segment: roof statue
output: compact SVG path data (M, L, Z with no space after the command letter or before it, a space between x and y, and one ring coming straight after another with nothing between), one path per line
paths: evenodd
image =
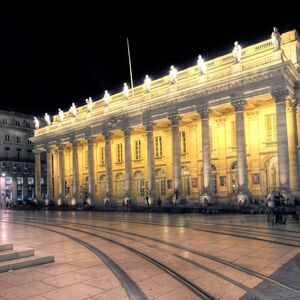
M281 48L281 36L279 32L278 33L278 28L274 27L273 30L273 31L271 35L272 42L275 48L275 50L280 50Z
M105 106L108 106L109 105L110 95L107 90L105 90L103 99Z
M51 119L48 113L45 113L44 119L45 119L47 125L51 125Z
M64 120L64 111L62 111L59 107L58 114L58 121L61 122Z
M129 97L129 89L127 83L124 83L123 91L123 95L126 96L124 97L128 99Z
M173 85L174 84L177 82L177 69L172 65L171 65L169 75L170 81Z
M197 64L201 75L205 74L207 70L207 68L204 60L200 54L198 57Z
M239 63L241 61L242 53L242 48L238 43L238 41L235 41L234 43L234 47L232 52L234 59L235 63Z
M71 116L76 117L77 113L77 109L75 103L72 103L72 105L69 110L69 112L73 115Z
M34 121L33 121L35 129L39 129L39 120L35 117L34 116Z
M151 88L151 81L152 81L150 77L147 75L145 77L144 83L145 87L145 91L148 93L150 92Z
M86 99L87 107L88 112L91 112L93 108L93 102L91 97L90 97Z

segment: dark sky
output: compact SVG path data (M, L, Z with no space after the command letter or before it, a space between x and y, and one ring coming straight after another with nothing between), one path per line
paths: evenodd
M85 104L84 99L91 96L95 99L101 97L106 88L112 94L121 90L124 82L129 82L129 76L126 37L129 37L133 71L135 86L143 82L146 73L154 79L168 73L170 65L174 64L179 70L195 64L199 53L207 60L232 51L234 41L238 40L243 47L270 37L273 26L278 26L280 33L295 28L300 31L299 8L291 1L274 1L269 4L262 1L224 1L223 5L215 1L195 1L175 0L181 4L169 1L151 1L139 0L135 5L127 1L53 1L6 1L10 4L1 4L0 15L0 32L1 36L0 57L1 86L0 93L1 101L0 109L11 110L43 116L45 112L56 114L59 107L66 111L74 101L78 106Z

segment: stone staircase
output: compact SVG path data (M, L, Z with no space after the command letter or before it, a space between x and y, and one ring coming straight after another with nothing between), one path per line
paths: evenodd
M54 262L54 256L34 256L34 249L13 250L13 244L0 244L0 273L7 272L11 270L15 270L47 263Z

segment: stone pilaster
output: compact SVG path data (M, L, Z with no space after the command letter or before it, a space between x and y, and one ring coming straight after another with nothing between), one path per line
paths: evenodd
M152 204L154 200L155 192L155 184L154 155L153 134L153 122L149 121L147 121L143 123L145 127L146 131L147 139L147 172L148 188L149 196L148 194L149 203Z
M51 147L48 147L47 150L47 186L47 197L48 203L53 200L53 177L52 160L52 151Z
M239 97L233 96L231 103L234 108L235 112L236 122L236 135L237 155L238 177L238 200L241 200L243 203L247 198L249 193L248 184L248 171L246 153L245 133L244 120L244 108L247 102L243 97Z
M129 197L130 199L132 196L132 167L131 148L131 128L128 127L123 129L122 130L124 134L125 144L125 197Z
M65 182L64 162L64 146L63 144L59 144L58 148L59 164L59 194L58 205L65 204L66 197Z
M277 137L277 148L278 158L279 180L279 189L281 193L286 194L290 192L289 159L288 141L287 134L286 109L286 98L288 95L287 89L283 88L272 91L272 95L276 103Z
M35 157L35 198L37 202L40 202L41 200L41 150L39 149L35 149L33 150Z
M181 169L181 161L180 144L179 129L179 125L180 117L177 113L169 117L169 119L171 121L172 133L172 143L173 165L173 175L174 189L174 193L175 195L178 190L179 194L179 199L176 199L179 203L182 198L182 190Z
M72 165L73 171L73 192L72 205L74 205L80 203L80 189L79 172L78 153L79 140L73 140L72 143L72 161L73 167Z
M112 167L111 148L111 141L112 133L108 131L106 131L102 133L105 139L105 165L106 185L106 191L105 202L107 199L110 203L112 200L112 195L113 197L112 188Z
M198 112L201 118L202 140L202 154L203 176L203 185L202 194L201 200L206 199L211 202L211 151L210 146L209 125L209 117L210 109L207 107L203 107L198 109Z

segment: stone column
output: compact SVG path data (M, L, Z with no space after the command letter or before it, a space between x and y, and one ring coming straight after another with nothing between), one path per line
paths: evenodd
M210 146L209 125L209 117L210 109L207 107L203 107L198 110L199 115L200 114L201 118L202 140L202 153L203 175L203 191L201 199L201 201L204 201L205 199L209 202L211 202L211 151Z
M300 196L299 167L298 144L298 139L297 118L296 113L297 105L296 101L294 99L289 102L289 111L288 142L289 150L290 172L290 186L292 193L298 196Z
M153 204L154 202L155 192L155 188L154 159L154 155L153 134L153 122L149 121L143 122L146 129L147 141L147 170L148 190L149 191L148 198L149 204Z
M179 126L180 116L177 114L174 115L170 116L169 119L171 121L172 133L172 143L173 165L173 173L174 191L174 195L178 194L179 198L177 200L179 203L182 198L182 190L181 169L181 158L180 147ZM180 193L175 193L178 191Z
M132 167L131 148L131 129L128 127L123 129L122 130L124 134L125 142L125 197L127 197L131 198L132 196Z
M49 201L53 200L53 178L52 161L52 151L51 147L48 147L47 150L47 199L49 204Z
M248 185L248 172L246 152L245 134L244 121L244 108L247 102L243 97L233 97L231 103L234 108L235 112L236 124L236 134L237 156L238 178L238 200L244 202L248 197L249 192Z
M289 158L288 143L287 134L286 111L286 98L288 94L286 88L281 88L283 89L278 89L272 92L272 95L275 100L276 104L277 136L277 148L278 158L279 180L279 189L282 194L287 194L290 192L289 163Z
M78 153L79 140L73 140L72 143L72 158L73 178L73 192L72 205L74 205L80 203L80 189L79 172Z
M37 202L40 202L41 200L41 150L37 149L34 149L33 151L35 155L35 198Z
M59 144L58 148L59 164L59 194L58 205L65 204L66 195L65 186L65 181L64 162L64 146L63 144Z
M95 199L95 180L94 161L94 138L91 136L87 138L88 146L88 198L87 200L90 205Z
M113 193L112 192L112 168L111 149L111 141L112 133L110 132L104 132L102 133L105 139L105 166L106 186L106 195L104 201L108 201L111 202Z

